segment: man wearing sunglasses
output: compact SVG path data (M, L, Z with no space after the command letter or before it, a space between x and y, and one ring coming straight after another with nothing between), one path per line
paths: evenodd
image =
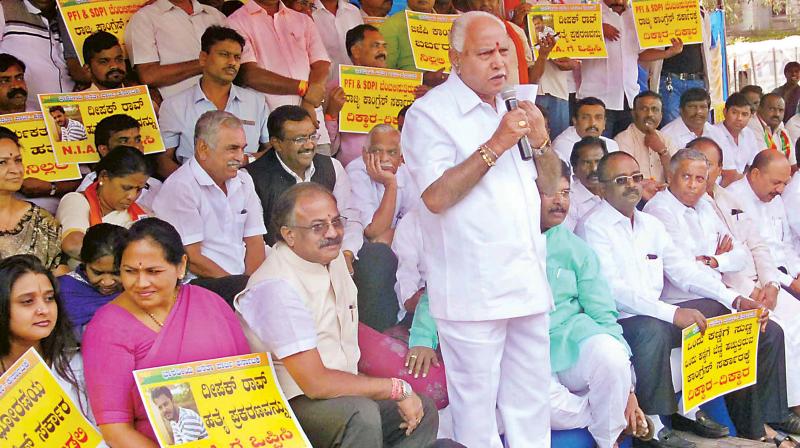
M599 255L604 273L609 282L619 310L623 334L631 348L636 379L636 393L641 407L656 425L656 439L651 444L658 447L695 447L693 443L685 440L671 430L661 425L659 415L670 416L678 411L670 368L670 354L672 349L680 346L680 330L696 323L705 332L706 318L728 313L735 303L747 304L749 300L724 286L722 282L700 269L693 260L683 255L658 219L635 208L642 196L642 183L644 177L635 159L625 152L609 153L601 159L598 169L604 200L576 227L576 233L587 241ZM699 298L686 301L662 298L665 277L673 284ZM705 434L720 437L727 434L726 428L701 415L698 423L706 430ZM760 415L752 415L753 427L763 423ZM783 352L782 345L774 350Z

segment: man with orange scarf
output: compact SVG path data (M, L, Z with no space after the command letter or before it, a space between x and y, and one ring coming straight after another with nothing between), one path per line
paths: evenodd
M763 96L756 113L755 119L751 119L748 125L756 134L757 137L765 143L766 148L776 150L784 154L788 159L792 169L792 173L797 172L797 161L794 147L796 142L792 141L782 121L785 110L785 101L781 96L773 92Z

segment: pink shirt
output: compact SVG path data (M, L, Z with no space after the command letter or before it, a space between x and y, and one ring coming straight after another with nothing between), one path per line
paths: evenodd
M324 45L314 22L306 15L287 8L281 2L277 13L272 17L255 2L250 1L226 19L227 24L241 34L246 40L241 60L242 64L254 61L262 68L281 75L300 80L307 80L310 73L310 64L319 61L330 61ZM270 110L286 104L300 104L300 97L296 95L277 95L267 94L266 97Z

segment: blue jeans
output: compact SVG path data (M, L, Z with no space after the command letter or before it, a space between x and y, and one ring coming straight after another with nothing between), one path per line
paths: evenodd
M570 125L569 102L551 95L546 94L537 96L535 102L544 112L547 116L549 125L551 141L553 140L565 130Z
M661 126L665 125L677 118L679 114L680 96L687 90L691 88L705 88L703 79L695 80L682 80L675 76L662 73L659 84L659 92L662 97L662 119ZM666 80L668 76L670 77L672 89L668 91Z

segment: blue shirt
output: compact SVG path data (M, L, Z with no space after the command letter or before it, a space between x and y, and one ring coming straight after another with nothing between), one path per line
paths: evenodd
M196 84L164 100L161 106L159 116L159 125L165 147L170 148L176 148L176 157L179 163L183 163L194 156L194 130L196 122L204 112L217 110L216 106L207 98L202 90L199 80ZM268 142L267 120L269 113L264 96L258 92L232 84L225 110L238 117L243 123L247 141L246 153L254 153L258 151L259 144Z

